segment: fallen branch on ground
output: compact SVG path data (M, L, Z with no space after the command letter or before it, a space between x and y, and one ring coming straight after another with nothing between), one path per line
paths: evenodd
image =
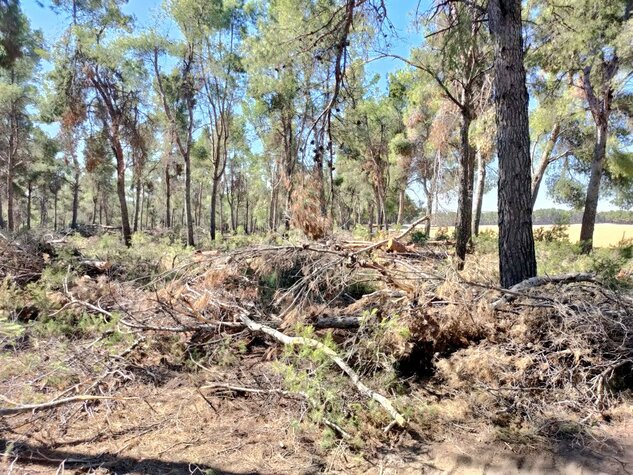
M354 252L350 255L354 256L383 246L387 244L391 241L399 241L401 240L414 230L414 228L423 222L429 220L430 218L429 216L425 216L412 223L410 227L396 237L385 239L377 242L371 245Z
M595 282L596 280L594 275L589 273L580 273L576 274L565 274L557 276L548 276L532 277L512 286L501 298L492 303L492 307L495 309L501 305L510 301L514 297L513 293L519 293L528 289L552 283L559 284L564 284L582 282Z
M292 337L272 328L262 324L256 323L243 313L240 313L239 318L246 326L249 330L266 334L286 345L292 346L297 345L307 346L318 349L324 352L333 362L337 364L342 371L348 375L361 394L379 403L393 419L397 425L404 427L406 424L404 417L396 410L390 400L381 394L374 391L365 385L360 379L359 375L334 351L322 343L313 339L301 337Z
M9 403L15 405L15 407L3 408L0 407L0 415L9 415L27 412L34 412L54 408L63 405L81 401L102 400L126 400L137 399L133 397L96 396L84 395L71 397L47 402L38 404L34 404L20 405L0 395L0 398Z

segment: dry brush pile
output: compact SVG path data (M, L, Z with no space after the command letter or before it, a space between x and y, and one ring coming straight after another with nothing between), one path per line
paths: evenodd
M398 425L409 431L428 427L417 409L423 394L439 404L464 401L464 416L503 425L529 423L544 434L563 419L583 424L604 418L610 408L631 394L633 386L633 300L626 292L608 289L589 274L533 279L508 290L498 289L488 280L454 272L446 247L439 245L406 245L404 233L396 238L372 243L331 238L326 242L251 246L228 252L202 251L143 282L127 283L94 279L65 286L56 313L72 307L114 322L130 336L124 351L103 357L100 375L80 375L69 402L125 396L124 383L139 377L139 358L154 358L156 368L167 364L171 370L205 370L227 360L242 372L240 359L257 347L266 349L264 358L275 360L278 377L257 380L207 381L202 390L231 395L299 397L315 420L346 440L373 434L379 438ZM3 408L4 413L35 409L14 403ZM173 352L174 344L182 349L176 361L163 353Z

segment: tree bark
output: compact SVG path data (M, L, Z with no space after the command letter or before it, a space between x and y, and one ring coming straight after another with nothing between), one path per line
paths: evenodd
M598 204L600 186L605 162L608 130L608 122L606 118L603 120L599 120L596 126L596 137L594 146L593 159L586 197L580 235L581 251L586 254L591 252L594 243L592 243Z
M540 186L546 170L551 161L551 154L558 140L560 132L560 122L556 122L553 127L540 159L538 166L532 177L531 189L532 201L532 208L534 208L537 199Z
M499 171L498 185L500 282L502 287L508 288L524 280L536 276L537 271L532 226L531 175L528 103L522 32L521 0L490 0L488 6L489 27L493 40L495 53L494 68L494 97L496 112Z
M486 164L483 156L481 152L477 151L476 155L477 159L477 168L478 168L476 193L475 195L474 212L472 229L475 236L478 236L480 223L486 176Z

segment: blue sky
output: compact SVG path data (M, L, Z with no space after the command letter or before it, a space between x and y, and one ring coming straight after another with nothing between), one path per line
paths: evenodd
M385 0L388 16L396 31L398 38L391 40L391 52L407 57L411 48L420 44L423 40L422 36L413 26L416 11L423 12L431 8L432 0ZM62 19L48 8L39 6L37 0L22 0L22 7L25 13L29 18L33 28L42 30L48 43L52 44L61 34L67 23L66 19ZM127 13L134 15L138 27L154 25L162 0L130 0L124 8ZM395 59L381 59L368 64L367 68L369 72L381 74L381 84L385 85L387 74L402 67L402 63ZM546 187L543 187L536 204L536 208L561 207L553 203L547 193ZM483 206L484 211L496 210L496 188L485 195ZM600 205L599 210L615 209L603 199ZM417 199L421 198L421 194L414 188L411 192L413 198ZM456 208L456 203L446 203L444 207L448 209Z

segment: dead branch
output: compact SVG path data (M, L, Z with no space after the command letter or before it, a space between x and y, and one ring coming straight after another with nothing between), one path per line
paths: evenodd
M88 395L75 396L38 404L34 404L20 405L0 395L0 398L9 403L15 405L15 407L3 408L0 407L0 415L9 415L27 412L34 412L49 409L76 402L98 400L126 400L137 399L133 397L96 396Z
M396 237L392 238L385 239L377 242L369 246L363 248L351 254L353 256L381 247L389 243L390 240L400 241L401 240L414 230L415 227L426 221L430 219L430 216L425 216L412 223L410 227Z
M516 284L506 291L502 297L494 302L491 306L495 309L501 305L510 301L513 297L520 296L520 293L528 289L552 283L557 284L565 284L581 282L595 282L595 275L588 273L579 273L575 274L565 274L557 276L547 276L533 277Z
M289 346L301 345L316 348L322 351L348 375L361 394L379 403L394 420L399 426L404 427L406 424L404 417L395 409L391 402L384 396L374 391L365 385L360 379L359 375L340 357L331 349L322 343L313 339L301 337L292 337L270 327L257 323L252 320L244 313L240 313L239 318L246 326L249 330L266 334L272 337L282 343Z

